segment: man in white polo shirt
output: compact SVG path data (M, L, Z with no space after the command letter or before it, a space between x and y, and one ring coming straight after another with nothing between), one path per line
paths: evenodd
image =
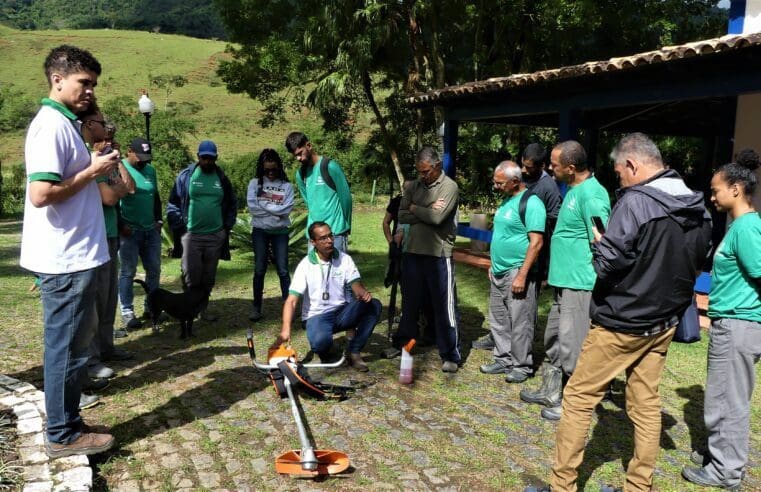
M78 454L95 454L109 449L115 441L110 434L95 432L84 424L79 414L81 387L87 375L88 347L94 331L96 267L110 261L104 218L96 178L110 174L119 163L119 151L113 150L104 155L90 153L80 133L80 125L74 113L85 111L92 102L101 65L89 52L71 46L63 45L51 51L45 61L45 74L50 87L49 97L42 100L42 106L30 125L25 146L27 185L20 259L21 266L37 275L40 281L44 328L44 389L47 418L46 454L54 458Z
M283 309L281 334L275 340L274 347L286 342L290 339L292 321L299 299L303 297L302 318L306 323L307 336L312 350L324 361L329 361L337 356L333 346L333 333L347 330L349 364L358 371L366 372L368 367L362 358L360 352L367 342L379 319L382 308L380 301L373 298L361 281L359 273L351 257L334 248L334 236L326 222L314 221L308 229L310 241L314 247L296 268Z

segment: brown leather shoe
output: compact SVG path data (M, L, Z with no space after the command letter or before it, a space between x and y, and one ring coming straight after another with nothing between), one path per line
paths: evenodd
M106 451L112 447L115 442L113 436L109 434L87 433L82 432L76 440L68 444L53 443L46 440L45 446L46 454L51 458L57 458L81 454L86 455L97 454Z
M359 372L369 372L369 367L362 358L361 354L357 353L351 353L349 359L349 365Z
M110 434L110 428L104 425L98 424L93 425L89 425L83 422L80 429L80 432L85 433L106 434Z

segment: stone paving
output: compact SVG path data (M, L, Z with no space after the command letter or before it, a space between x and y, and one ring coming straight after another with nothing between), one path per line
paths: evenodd
M25 483L23 492L85 491L92 489L92 471L86 456L80 455L50 460L44 452L44 427L45 413L44 394L32 385L4 375L0 375L0 405L12 409L17 418L18 451L23 469Z
M177 342L172 323L160 337L148 336L148 330L135 331L123 346L131 350L140 349L135 360L113 366L120 374L102 395L105 403L83 413L88 422L110 424L120 446L110 454L93 458L94 488L127 491L150 490L402 490L521 490L527 484L537 484L548 476L555 425L537 418L538 408L518 401L519 385L507 385L499 377L479 375L476 367L489 359L489 353L472 351L465 367L456 375L441 374L436 351L426 347L416 358L416 383L408 388L397 383L398 362L375 358L385 344L380 336L374 336L369 347L371 372L363 375L347 368L313 372L318 379L360 386L349 400L340 403L301 399L317 448L334 448L348 453L354 467L346 474L320 481L278 477L273 464L276 455L299 445L287 400L278 400L268 380L253 369L245 349L243 329L229 332L221 326L199 323L200 338L193 344ZM617 383L614 401L600 406L589 446L594 449L581 469L582 489L597 490L602 483L622 484L624 466L631 453L631 428L623 410L622 382ZM683 414L690 418L699 393L687 395L687 402L677 397L684 385L668 373L663 388L675 398L665 398L663 448L672 451L663 454L655 474L659 490L692 490L678 477L681 466L687 464L691 440L700 438L685 423ZM761 483L755 469L759 460L759 438L755 436L745 490L761 490ZM257 333L257 343L264 347L270 340L270 333Z

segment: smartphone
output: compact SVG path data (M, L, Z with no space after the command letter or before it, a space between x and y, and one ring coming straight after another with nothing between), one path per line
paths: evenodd
M605 230L605 227L601 217L597 216L592 216L591 219L594 225L600 234L604 234Z
M99 153L99 155L106 155L112 152L113 150L113 149L110 145L106 145Z

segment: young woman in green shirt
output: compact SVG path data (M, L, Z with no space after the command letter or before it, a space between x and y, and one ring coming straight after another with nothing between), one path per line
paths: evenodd
M688 481L705 486L732 488L739 486L748 460L750 405L751 396L755 385L755 364L761 357L761 219L752 202L757 182L755 171L759 166L759 155L752 151L743 151L737 158L738 162L724 165L714 175L711 181L712 201L719 212L727 212L732 222L724 238L717 248L714 258L708 313L711 321L707 377L704 405L704 419L708 434L707 451L693 453L692 460L703 467L683 469L682 474Z

